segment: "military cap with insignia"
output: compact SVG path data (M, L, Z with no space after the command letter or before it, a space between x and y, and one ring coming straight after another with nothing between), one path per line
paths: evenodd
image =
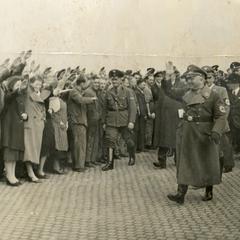
M230 69L235 70L239 68L240 68L240 62L232 62L230 65Z
M228 79L227 84L239 84L240 82L240 75L239 75L235 73L231 73L228 77L227 81Z
M124 73L121 71L117 69L114 69L110 71L109 74L109 78L113 78L117 77L120 78L124 77Z
M205 78L206 80L207 76L207 73L203 70L197 66L195 65L189 65L187 69L187 73L186 73L188 77L199 76L201 76Z
M204 71L207 73L207 77L210 77L214 75L214 69L212 67L208 66L203 66L202 69Z

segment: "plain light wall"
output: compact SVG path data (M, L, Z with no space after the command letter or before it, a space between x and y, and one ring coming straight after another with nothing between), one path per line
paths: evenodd
M105 65L108 69L113 67L125 69L131 68L140 69L152 66L163 70L166 61L171 60L182 70L189 64L194 63L199 65L218 64L225 70L233 60L240 61L240 0L10 0L6 1L1 0L0 11L1 20L0 25L2 32L0 39L0 62L8 56L13 57L22 50L33 49L34 59L41 64L42 68L46 66L52 66L56 69L71 66L77 66L86 67L90 70L96 70Z

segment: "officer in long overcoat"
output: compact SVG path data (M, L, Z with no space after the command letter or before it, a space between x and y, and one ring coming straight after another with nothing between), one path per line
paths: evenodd
M202 200L207 201L212 199L213 195L213 185L221 183L221 176L219 156L219 145L221 135L225 128L227 119L226 116L226 110L220 97L208 87L204 85L207 74L200 68L191 64L188 68L189 84L190 90L182 97L185 105L184 109L178 109L180 119L182 119L178 127L177 132L176 156L177 164L177 176L178 190L177 194L169 194L167 198L180 204L184 204L184 198L189 185L200 187L206 187L205 195Z

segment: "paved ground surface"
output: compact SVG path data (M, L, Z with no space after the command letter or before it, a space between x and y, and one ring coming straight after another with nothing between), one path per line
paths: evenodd
M104 240L111 239L229 239L240 239L240 162L237 162L237 166L232 173L224 174L223 183L215 188L213 201L207 203L200 201L204 190L189 190L184 206L179 206L167 200L166 195L170 192L174 192L176 188L175 179L175 168L172 160L168 160L168 168L164 170L153 169L152 163L155 157L154 152L138 155L137 164L133 167L127 167L127 159L117 160L116 169L108 172L103 172L98 168L89 170L85 173L70 173L64 176L51 175L49 179L40 184L25 183L21 187L15 188L7 186L0 182L0 240L39 239L43 240L66 239L100 239Z

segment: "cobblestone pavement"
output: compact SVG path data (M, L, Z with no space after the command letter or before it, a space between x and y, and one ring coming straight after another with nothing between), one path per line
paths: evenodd
M51 175L49 179L40 184L24 183L21 187L15 188L7 186L0 182L0 240L39 239L43 240L66 239L100 239L104 240L111 239L204 239L240 239L240 167L239 160L233 172L224 175L222 184L214 188L214 200L206 203L201 201L203 189L195 190L191 189L186 196L186 200L184 206L178 206L167 199L166 195L176 190L175 168L172 159L168 161L167 169L163 170L154 169L152 163L155 157L155 152L138 154L136 166L127 167L127 159L117 160L116 167L113 171L103 172L99 168L91 169L84 173L70 172L65 176Z

